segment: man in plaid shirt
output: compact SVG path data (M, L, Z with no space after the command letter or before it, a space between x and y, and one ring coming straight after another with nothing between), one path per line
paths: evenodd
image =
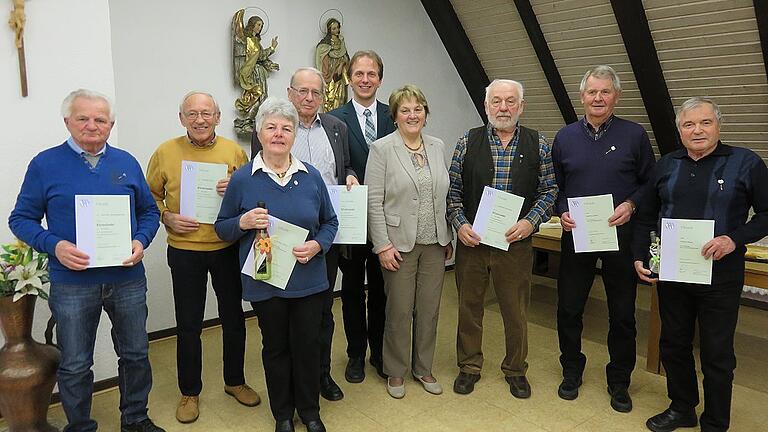
M458 234L455 265L457 286L459 293L459 310L457 340L457 359L460 372L454 383L454 392L461 394L471 393L480 376L483 364L482 343L482 326L485 292L491 277L502 316L505 334L506 354L501 366L512 395L518 398L530 398L531 388L525 375L527 368L527 308L529 301L533 255L531 235L541 223L549 219L558 191L553 168L550 146L542 135L536 131L519 125L518 119L524 108L524 88L518 81L496 79L486 89L485 107L489 124L469 130L457 143L450 169L450 188L447 200L447 216ZM505 232L508 248L503 250L479 243L481 238L473 229L472 225L485 185L525 198L519 220Z

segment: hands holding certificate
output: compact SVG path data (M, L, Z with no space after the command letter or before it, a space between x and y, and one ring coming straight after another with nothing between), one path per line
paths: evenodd
M86 270L90 262L90 258L88 254L77 248L76 245L66 240L60 240L55 247L55 256L60 263L71 270L79 271ZM132 240L132 255L123 262L122 265L128 267L132 266L140 262L144 256L144 246L139 240Z
M240 218L239 226L242 230L259 229L269 229L269 217L267 209L257 207L243 214ZM308 263L313 257L319 253L322 249L319 243L314 240L309 240L298 246L292 247L292 253L296 258L299 263L304 264Z
M626 223L630 220L634 210L633 204L628 201L624 201L615 208L614 212L608 220L610 226L620 226ZM571 217L570 212L564 212L560 217L561 228L565 231L570 231L576 227L576 221Z

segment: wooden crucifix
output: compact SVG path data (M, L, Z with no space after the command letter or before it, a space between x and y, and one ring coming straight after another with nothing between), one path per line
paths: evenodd
M23 36L26 18L24 0L13 0L14 8L11 12L9 23L10 27L15 33L15 42L17 49L19 60L19 67L21 86L21 92L23 97L28 97L28 88L25 56Z

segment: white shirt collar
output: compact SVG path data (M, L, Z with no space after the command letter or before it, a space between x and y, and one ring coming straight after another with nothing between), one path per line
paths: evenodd
M261 170L266 173L276 182L282 186L285 186L294 174L299 171L303 171L308 173L308 169L306 167L300 160L294 157L291 158L291 164L286 172L285 176L281 179L280 179L275 171L266 166L261 156L261 150L253 159L252 170L252 175L256 173L256 171Z
M374 117L375 117L377 112L376 109L377 100L375 98L371 105L367 107L362 105L353 98L352 101L354 107L356 112L359 117L363 117L364 115L364 110L369 109Z

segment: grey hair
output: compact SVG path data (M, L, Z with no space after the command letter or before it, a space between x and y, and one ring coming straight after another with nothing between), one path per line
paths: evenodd
M605 65L599 65L588 70L584 75L580 83L579 90L582 94L586 89L586 84L589 77L594 77L600 79L604 79L609 78L612 82L613 88L618 92L622 92L620 79L615 71L611 66Z
M179 113L183 113L183 106L187 99L194 95L203 95L209 97L213 102L216 113L220 113L220 108L214 96L206 92L193 90L187 93L182 99L179 105Z
M326 84L323 78L322 72L316 68L312 67L301 67L296 70L291 77L290 82L290 86L294 88L294 84L296 75L302 72L311 72L318 76L320 80L321 84L321 90L325 95L325 90Z
M76 98L95 99L99 99L104 101L108 105L110 121L115 122L115 113L114 104L108 96L96 91L85 89L79 89L73 91L63 100L61 108L61 113L64 118L70 117L72 113L72 107Z
M270 116L278 116L291 121L295 129L298 125L299 119L297 110L291 102L285 99L274 97L268 97L261 105L255 118L254 123L254 131L260 131L266 118Z
M524 101L524 89L523 85L519 82L514 80L504 79L495 79L485 88L485 102L488 103L490 98L490 93L491 89L497 85L502 84L506 84L515 86L518 90L520 99Z
M683 113L696 108L704 104L708 104L712 106L718 125L721 125L723 116L719 106L713 99L706 97L701 97L697 96L688 99L681 104L676 110L675 123L678 128L680 127L680 118Z

